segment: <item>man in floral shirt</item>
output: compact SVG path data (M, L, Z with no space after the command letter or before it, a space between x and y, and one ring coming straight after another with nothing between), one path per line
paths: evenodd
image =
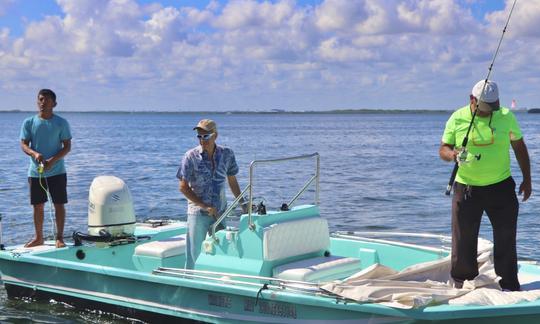
M216 144L216 140L218 136L216 123L208 119L202 119L195 128L200 145L186 152L176 176L180 181L180 190L188 200L188 228L186 250L186 269L193 269L196 260L200 252L202 243L206 237L209 228L222 213L226 210L227 206L225 191L225 183L228 182L230 188L235 197L239 196L241 192L236 177L238 169L233 150Z

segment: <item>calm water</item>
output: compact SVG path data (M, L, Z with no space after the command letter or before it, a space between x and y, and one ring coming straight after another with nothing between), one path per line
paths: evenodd
M254 114L231 115L161 114L61 113L71 124L73 137L72 151L67 157L69 203L67 207L66 236L76 230L86 230L88 189L93 178L99 175L114 175L123 179L131 189L138 219L165 217L184 219L186 212L186 201L179 192L176 172L183 153L197 144L192 128L200 118L211 118L217 121L219 130L218 142L234 149L240 169L239 181L242 188L247 184L249 162L255 159L266 159L319 152L321 156L321 212L329 221L332 230L374 230L424 232L450 234L450 199L443 194L452 166L438 158L438 149L445 121L450 114L320 114L298 115L274 114L270 115ZM3 239L5 244L24 243L33 236L33 224L26 183L27 157L21 151L18 138L21 122L30 113L0 113L0 212L3 217ZM0 290L0 322L19 323L29 320L46 323L98 322L119 323L128 321L105 314L76 311L61 304L42 304L7 300L3 286ZM255 195L272 207L289 200L312 173L314 162L297 162L256 168ZM518 233L518 252L521 258L540 260L540 228L539 223L540 197L534 193L529 201L521 205ZM520 114L516 115L521 124L532 161L533 187L538 187L540 178L540 114ZM480 236L491 238L489 222L485 217ZM52 233L48 206L46 206L45 232ZM512 171L519 184L521 175L514 158ZM310 202L314 195L311 191L303 201Z

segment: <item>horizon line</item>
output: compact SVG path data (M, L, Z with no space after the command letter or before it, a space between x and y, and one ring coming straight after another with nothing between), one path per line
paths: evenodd
M454 111L454 109L376 109L366 108L364 109L342 109L320 110L287 110L281 109L259 110L222 110L218 111L210 110L192 110L182 111L160 110L109 110L105 111L97 110L62 110L57 113L147 113L180 114L309 114L342 113L444 113ZM0 110L0 113L7 113L22 112L29 113L36 112L36 110L14 109L8 110Z

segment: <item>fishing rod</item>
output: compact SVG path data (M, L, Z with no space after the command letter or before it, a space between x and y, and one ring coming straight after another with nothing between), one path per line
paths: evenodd
M458 155L446 189L445 194L450 195L459 167L459 160L462 153L466 153L466 147L468 143L468 137L478 110L479 102L481 101L484 94L485 88L490 77L495 60L499 52L500 47L509 23L511 17L517 0L514 0L513 4L504 27L497 47L491 63L488 69L488 73L484 81L484 82L480 96L481 97L476 99L476 106L474 111L472 115L471 121L469 125L465 136L463 139L461 147L463 152ZM476 156L477 159L480 159L480 156Z

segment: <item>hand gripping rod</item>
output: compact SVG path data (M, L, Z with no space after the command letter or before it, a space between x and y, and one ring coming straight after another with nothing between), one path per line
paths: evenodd
M488 69L488 73L485 79L482 89L480 97L476 101L476 108L473 114L465 136L462 142L461 148L466 148L468 141L468 137L471 129L478 110L478 105L484 93L487 82L489 80L495 60L499 52L500 47L511 17L517 0L514 0L513 4L504 27L491 63ZM450 195L459 167L459 163L456 161L447 186L445 193L446 195Z

